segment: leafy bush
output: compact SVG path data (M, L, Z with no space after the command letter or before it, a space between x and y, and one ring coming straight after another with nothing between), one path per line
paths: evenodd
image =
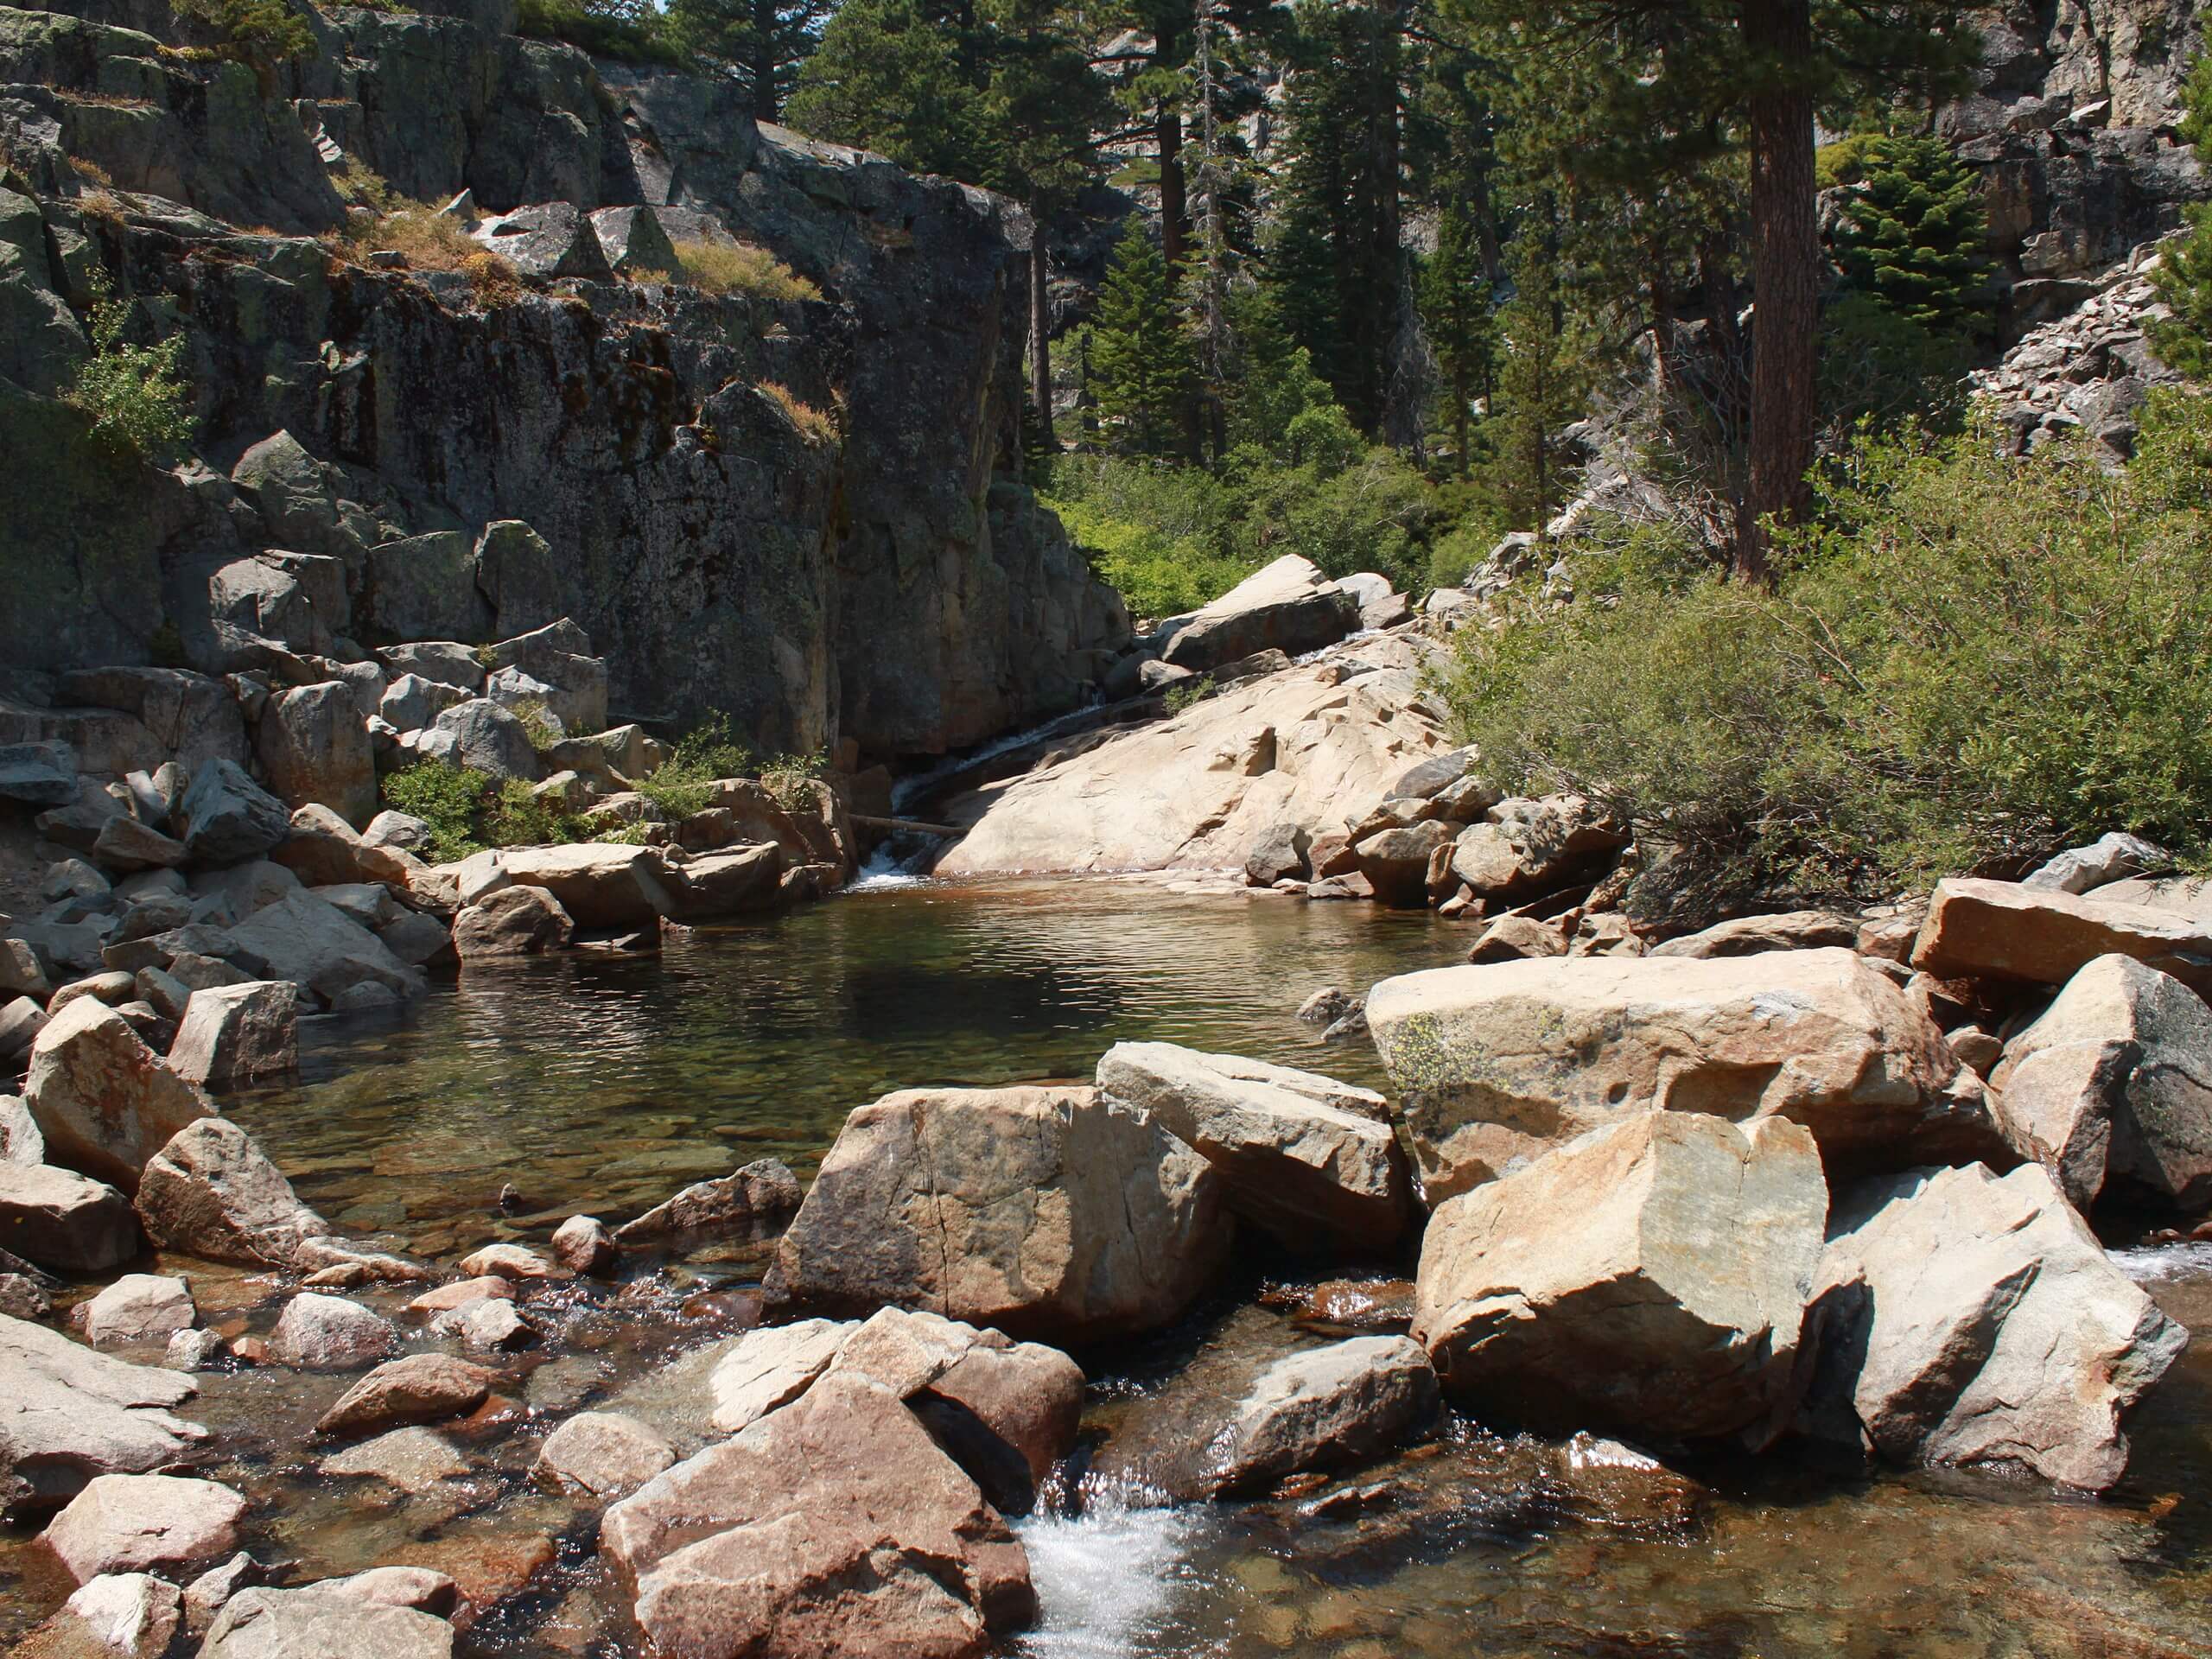
M1098 576L1120 592L1133 613L1146 618L1159 618L1193 610L1227 590L1250 573L1242 563L1217 552L1212 544L1194 536L1171 536L1151 524L1118 517L1088 499L1040 496L1040 504L1058 514L1072 541L1086 551Z
M690 56L671 37L664 13L651 7L635 8L615 3L591 3L591 0L520 0L516 33L522 36L556 41L579 47L591 54L625 61L690 67Z
M1210 696L1215 688L1211 675L1204 675L1171 686L1163 696L1163 703L1169 715L1179 715Z
M534 750L542 753L563 740L563 732L548 705L541 699L528 699L513 706L510 710L521 725Z
M385 806L423 820L430 829L432 861L449 863L484 849L485 843L478 838L477 817L488 793L491 780L485 773L435 760L425 760L385 776L380 785Z
M707 292L718 295L743 294L774 302L809 302L821 300L820 288L763 249L748 245L729 245L702 239L683 239L672 244L682 268L683 279Z
M771 758L761 768L760 781L772 798L788 813L810 810L815 804L811 785L829 771L829 759L825 751L804 755L786 753Z
M251 66L264 77L276 65L291 59L315 55L315 40L304 18L284 0L173 0L173 9L178 15L208 26L224 37L224 54Z
M149 346L134 345L124 339L134 310L131 302L117 296L104 270L91 278L92 302L90 320L92 354L79 365L66 399L92 416L93 439L115 451L159 460L188 444L193 436L192 394L179 368L187 341L181 333Z
M677 741L669 761L635 785L672 821L679 821L706 807L712 800L711 785L716 780L748 775L754 762L750 748L734 736L728 714L717 712Z
M1459 729L1503 787L1580 790L1623 813L1694 908L1708 913L1742 899L1865 898L1963 868L2011 872L2061 846L2111 830L2130 830L2201 859L2212 823L2212 662L2202 651L2212 613L2212 404L2163 393L2146 411L2138 460L2115 476L2082 450L2062 448L2024 461L2000 457L1989 432L1862 442L1826 483L1819 527L1800 537L1772 594L1706 577L1694 557L1583 562L1574 607L1461 635L1445 689Z

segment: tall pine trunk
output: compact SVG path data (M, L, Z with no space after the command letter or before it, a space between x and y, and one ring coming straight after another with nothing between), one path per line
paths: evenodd
M1744 0L1740 15L1743 39L1758 81L1749 102L1755 330L1751 400L1749 485L1732 565L1738 578L1764 583L1771 577L1770 538L1760 522L1768 517L1783 525L1800 522L1808 510L1815 416L1819 273L1813 99L1795 72L1811 62L1812 31L1809 0Z
M1030 364L1030 393L1038 437L1047 448L1058 448L1053 423L1052 393L1049 350L1049 316L1045 210L1042 202L1033 200L1029 206L1033 226L1028 280L1028 313Z
M1160 176L1161 249L1172 273L1179 271L1185 248L1187 208L1185 175L1181 156L1183 131L1179 110L1163 105L1156 118L1156 139Z

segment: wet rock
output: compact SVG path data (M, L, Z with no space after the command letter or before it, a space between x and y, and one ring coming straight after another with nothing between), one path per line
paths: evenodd
M461 909L454 918L452 945L462 962L540 954L562 949L568 944L575 925L572 918L552 893L535 886L514 886L491 892L479 902Z
M328 806L350 823L365 823L377 809L376 775L369 739L352 690L344 682L335 680L290 689L273 696L257 725L257 750L274 793L293 809L315 802Z
M111 1282L86 1305L84 1331L87 1342L100 1349L167 1344L172 1335L194 1326L198 1317L187 1281L183 1278L133 1273Z
M162 1363L169 1370L188 1373L211 1370L230 1353L220 1334L207 1329L181 1329L172 1333L165 1347Z
M452 1659L453 1630L444 1620L405 1608L380 1606L334 1587L318 1585L294 1591L255 1586L241 1592L227 1603L209 1630L200 1659Z
M236 1549L238 1524L247 1510L245 1500L229 1488L213 1481L147 1474L111 1474L96 1477L76 1495L41 1535L41 1540L81 1585L101 1573L186 1567Z
M207 1570L184 1586L183 1605L188 1630L200 1636L227 1602L242 1590L265 1583L266 1575L260 1563L243 1550L219 1566Z
M1645 1112L1594 1132L1438 1208L1423 1242L1413 1337L1427 1349L1450 1395L1502 1420L1544 1426L1609 1427L1691 1438L1741 1434L1756 1446L1773 1438L1795 1405L1793 1370L1802 1315L1819 1254L1827 1195L1811 1135L1782 1118L1757 1119L1745 1129L1707 1115Z
M467 1472L467 1463L445 1438L429 1427L408 1427L391 1430L325 1458L320 1465L325 1475L377 1478L410 1494L429 1491Z
M1377 1047L1402 1092L1407 1129L1431 1202L1465 1191L1588 1130L1656 1108L1730 1117L1785 1116L1808 1127L1831 1166L1890 1166L1994 1147L1996 1133L1980 1102L1947 1093L1960 1069L1933 1022L1897 986L1850 950L1830 949L1703 961L1672 957L1558 959L1442 969L1385 980L1370 991L1367 1010Z
M357 1600L370 1606L406 1608L442 1618L455 1611L459 1587L451 1575L423 1567L390 1566L372 1568L337 1580L322 1580L316 1587Z
M1699 959L1751 955L1771 951L1854 946L1859 929L1856 919L1822 911L1803 911L1742 918L1719 923L1700 932L1669 940L1650 949L1654 957L1680 957Z
M286 1075L297 1069L297 993L295 986L287 981L261 981L194 992L168 1054L169 1067L190 1084L219 1086L251 1083Z
M461 1272L474 1276L494 1275L513 1281L542 1280L561 1277L561 1269L537 1252L524 1246L512 1243L494 1243L478 1249L457 1263Z
M612 1412L586 1412L564 1421L543 1443L534 1467L537 1478L558 1490L610 1501L624 1497L673 1463L676 1456L665 1440L634 1418Z
M619 1249L614 1236L597 1217L580 1215L569 1217L554 1233L550 1244L556 1261L572 1272L581 1274L597 1274L609 1270L619 1259Z
M495 1274L486 1274L441 1285L416 1297L408 1305L408 1312L436 1314L463 1308L478 1300L491 1298L511 1300L515 1294L514 1281Z
M0 1161L0 1244L40 1265L61 1272L96 1274L122 1264L138 1253L138 1231L127 1199L107 1184L48 1165Z
M374 930L379 941L402 963L418 969L451 956L454 948L449 927L433 915L404 909L395 918Z
M194 863L225 867L257 858L279 844L289 831L289 813L283 802L257 785L238 763L218 756L196 765L180 808L178 829Z
M317 1422L317 1432L327 1434L359 1434L401 1426L442 1421L469 1414L483 1403L500 1377L497 1371L443 1354L413 1354L382 1363L347 1390Z
M2026 1165L1999 1179L1981 1166L1913 1172L1845 1194L1830 1228L1815 1292L1821 1360L1809 1417L1850 1422L1883 1457L1903 1463L2018 1462L2054 1481L2099 1491L2114 1484L2125 1471L2129 1451L2120 1420L2180 1356L2188 1335L2113 1265L2042 1167Z
M1354 994L1347 993L1337 987L1325 987L1313 993L1299 1007L1296 1017L1303 1023L1323 1027L1331 1025L1355 1008L1363 1006L1363 999Z
M760 1236L768 1224L798 1211L803 1197L797 1179L781 1161L771 1158L753 1160L726 1177L695 1184L615 1230L612 1237L620 1245L632 1246Z
M13 1650L16 1659L164 1659L183 1622L181 1594L176 1586L144 1573L103 1573L81 1585L58 1611Z
M2111 832L2089 845L2059 853L2022 880L2022 885L2032 888L2050 889L2079 895L2115 881L2171 868L2175 861L2171 854L2138 836Z
M764 908L777 901L786 855L783 849L772 842L699 855L669 871L669 885L677 915L686 920L703 920Z
M89 997L79 999L49 1020L33 1045L24 1095L53 1159L134 1193L147 1160L187 1123L213 1114L213 1107L197 1089L172 1072L116 1012Z
M2135 1199L2193 1212L2212 1205L2212 1009L2180 982L2128 957L2109 956L2094 960L2075 976L2049 1007L2007 1046L1992 1078L1995 1116L2012 1149L2049 1168L2070 1203L2086 1213L2110 1183L2120 1185Z
M540 1338L538 1330L505 1298L481 1298L435 1319L431 1327L435 1332L456 1337L465 1346L481 1353L507 1352L534 1345Z
M978 1656L1036 1615L1026 1554L1002 1519L889 1390L855 1376L829 1381L738 1435L662 1472L604 1516L601 1551L636 1593L636 1618L649 1643L667 1653L768 1651L861 1656L895 1649L919 1656Z
M0 1271L0 1313L19 1320L35 1321L50 1318L54 1311L51 1300L41 1283L27 1274L12 1271ZM23 1267L31 1266L19 1258L9 1257L10 1262ZM0 1502L4 1502L4 1495L0 1493Z
M1207 1448L1205 1488L1218 1494L1258 1491L1290 1473L1356 1465L1392 1449L1435 1412L1438 1401L1437 1376L1423 1348L1403 1337L1363 1337L1289 1356L1262 1370Z
M779 1248L774 1274L782 1291L798 1303L835 1313L870 1311L886 1304L914 1307L1037 1338L1083 1339L1146 1329L1170 1321L1205 1288L1228 1244L1217 1175L1203 1159L1153 1121L1079 1088L1020 1087L895 1092L851 1114Z
M1376 1253L1388 1249L1401 1236L1410 1212L1410 1180L1382 1096L1311 1072L1160 1043L1117 1043L1101 1058L1096 1077L1101 1097L1148 1114L1217 1168L1228 1208L1294 1251Z
M1268 1305L1292 1306L1301 1323L1328 1328L1402 1335L1409 1328L1414 1313L1415 1288L1408 1280L1335 1280L1307 1287L1287 1287L1262 1296Z
M1939 977L1985 977L2063 985L2090 961L2110 953L2128 956L2176 977L2202 995L2212 989L2212 925L2177 912L2072 895L2058 890L1970 878L1951 878L1940 882L1910 956L1913 968Z
M389 1322L364 1306L348 1300L315 1292L297 1294L286 1306L269 1338L270 1357L277 1363L304 1371L343 1371L363 1368L386 1358L396 1345L396 1335Z
M241 1128L230 1119L207 1118L186 1126L147 1165L135 1202L140 1221L155 1246L214 1262L287 1267L302 1264L305 1243L328 1233L327 1223L299 1200L289 1182Z

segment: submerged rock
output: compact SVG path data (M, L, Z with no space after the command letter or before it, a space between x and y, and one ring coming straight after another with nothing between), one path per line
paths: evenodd
M1025 1551L1000 1516L890 1390L858 1376L821 1382L801 1400L658 1476L605 1513L601 1552L635 1592L637 1623L657 1651L677 1656L757 1652L870 1659L893 1651L923 1659L980 1659L995 1640L1027 1626L1037 1611Z
M533 1468L538 1478L559 1490L611 1501L626 1496L675 1462L675 1453L664 1438L637 1420L616 1412L584 1412L565 1421L545 1440Z
M1537 1427L1611 1428L1695 1439L1740 1434L1759 1446L1779 1433L1796 1402L1793 1372L1803 1313L1820 1255L1827 1198L1812 1135L1785 1118L1758 1119L1742 1128L1713 1116L1676 1111L1646 1111L1595 1132L1440 1206L1423 1241L1413 1336L1429 1351L1447 1393L1482 1411Z
M358 1302L315 1292L302 1292L287 1304L269 1338L270 1358L299 1370L340 1371L360 1369L388 1357L396 1344L396 1333L388 1321Z
M1205 1485L1215 1493L1255 1492L1294 1472L1357 1465L1389 1450L1434 1413L1438 1399L1437 1376L1421 1346L1402 1337L1361 1337L1289 1356L1262 1371L1206 1449Z
M1173 1319L1205 1288L1226 1249L1229 1231L1217 1175L1196 1153L1150 1118L1078 1087L1012 1088L898 1091L852 1113L779 1246L774 1274L780 1290L797 1304L842 1314L895 1304L1042 1339L1083 1340L1148 1329Z
M1978 1166L1912 1172L1852 1192L1839 1202L1820 1268L1815 1299L1821 1353L1811 1413L1816 1433L1848 1421L1881 1456L1899 1463L2019 1463L2056 1482L2101 1491L2124 1474L2129 1451L2120 1420L2183 1352L2188 1334L2117 1269L2042 1167L2025 1165L2000 1179Z
M328 1434L363 1433L403 1426L438 1421L466 1414L482 1403L500 1378L499 1372L443 1354L413 1354L379 1364L346 1392L317 1421L317 1432Z
M1424 971L1381 982L1370 994L1367 1012L1379 1052L1402 1092L1406 1126L1431 1201L1465 1191L1591 1129L1656 1108L1731 1118L1785 1116L1808 1128L1831 1166L1892 1166L1994 1148L1998 1138L1979 1097L1947 1093L1960 1068L1933 1022L1899 988L1850 950L1828 949L1713 960L1659 957L1529 960Z
M1116 1043L1100 1060L1096 1078L1102 1097L1151 1115L1220 1173L1227 1206L1287 1248L1303 1254L1380 1253L1392 1247L1402 1234L1411 1210L1411 1183L1382 1096L1317 1074L1233 1056L1204 1053L1170 1043Z
M132 1273L116 1280L85 1305L85 1336L93 1346L103 1349L150 1345L166 1347L172 1335L193 1327L199 1319L187 1281L180 1277Z
M780 1160L771 1158L753 1160L728 1176L694 1184L615 1230L612 1237L617 1244L632 1246L759 1236L769 1224L792 1214L801 1205L802 1193L796 1178Z

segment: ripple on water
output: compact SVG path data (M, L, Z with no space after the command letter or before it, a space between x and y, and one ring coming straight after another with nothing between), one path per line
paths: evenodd
M2120 1270L2141 1285L2212 1276L2212 1243L2178 1243L2112 1250L2107 1254Z

